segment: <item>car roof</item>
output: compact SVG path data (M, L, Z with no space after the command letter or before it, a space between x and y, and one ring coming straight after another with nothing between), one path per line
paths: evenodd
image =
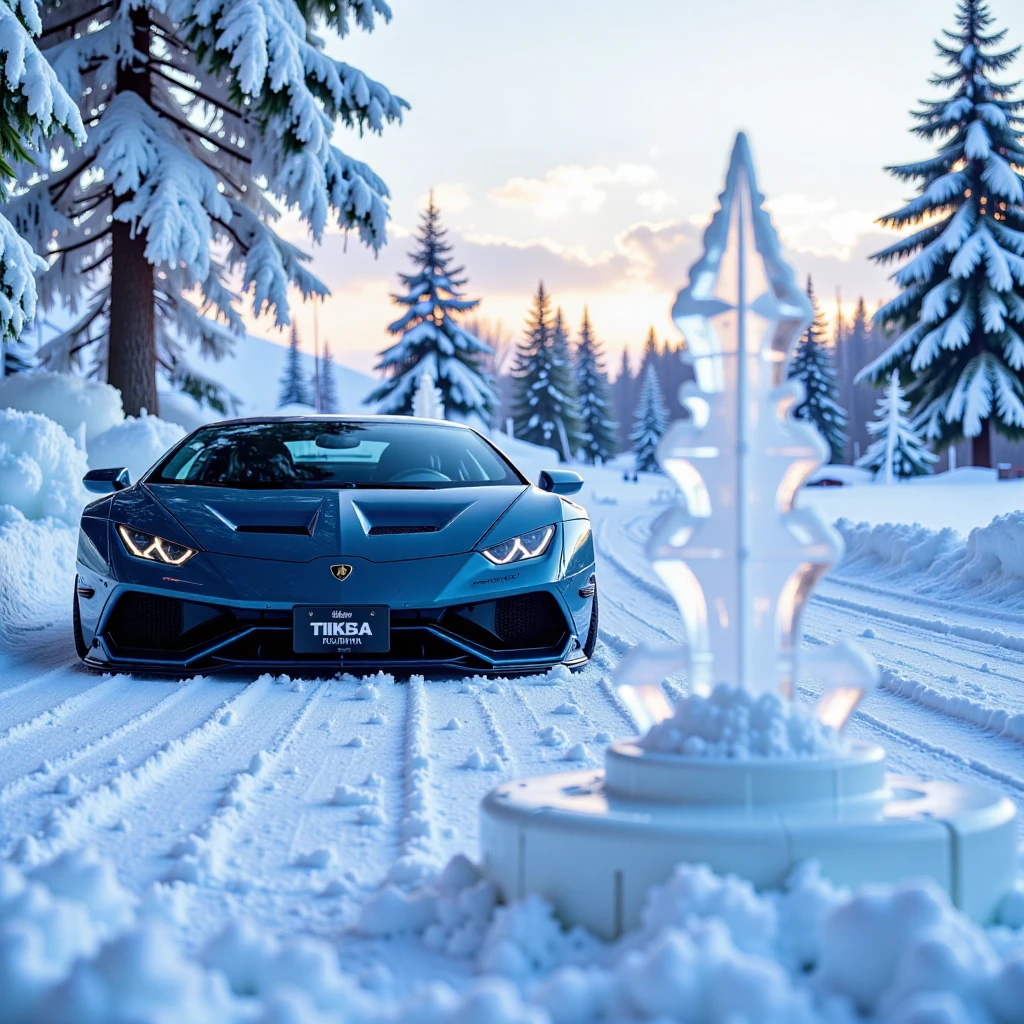
M219 426L272 423L332 422L403 423L417 422L430 423L468 430L474 430L469 425L455 421L398 415L311 413L300 415L273 415L255 416L216 420L203 426Z

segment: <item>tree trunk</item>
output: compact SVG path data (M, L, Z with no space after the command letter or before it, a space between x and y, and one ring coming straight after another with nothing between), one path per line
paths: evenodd
M973 466L988 467L992 466L991 447L991 418L986 418L983 422L980 434L971 439L971 462Z
M137 232L133 239L131 225L115 220L112 226L110 315L107 381L121 392L125 413L137 416L143 408L154 414L158 413L156 383L156 335L153 267L145 257L146 235ZM139 7L131 12L136 61L118 68L116 83L117 92L135 92L148 103L151 97L148 70L138 61L148 55L150 29L147 8ZM114 209L131 198L131 194L115 198Z

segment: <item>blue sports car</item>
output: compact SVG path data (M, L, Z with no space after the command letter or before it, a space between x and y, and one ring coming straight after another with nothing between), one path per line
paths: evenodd
M89 490L103 495L82 512L74 603L74 633L79 654L90 667L179 673L223 669L293 670L321 672L377 670L509 674L586 663L594 648L599 627L594 547L587 511L569 498L583 486L578 473L547 470L534 487L497 447L470 427L405 417L306 417L235 419L204 426L185 437L134 485L124 469L92 470L84 479Z

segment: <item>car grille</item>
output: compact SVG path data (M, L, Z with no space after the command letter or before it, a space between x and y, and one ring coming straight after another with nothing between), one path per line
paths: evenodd
M183 628L183 615L182 602L168 597L144 593L130 592L123 595L117 603L107 627L119 646L134 648L151 649L171 646L181 635Z

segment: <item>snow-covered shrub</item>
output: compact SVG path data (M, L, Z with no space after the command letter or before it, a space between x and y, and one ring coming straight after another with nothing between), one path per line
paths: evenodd
M81 425L85 423L85 438L86 442L124 420L120 393L109 385L70 374L39 372L28 374L18 374L0 379L0 409L9 408L42 414L60 425L71 437L78 437Z
M88 460L90 468L127 467L132 481L138 480L168 449L185 435L186 431L178 424L167 422L155 416L144 416L137 418L129 417L88 442Z
M1024 512L1019 511L996 517L989 525L971 530L964 547L964 573L969 579L978 581L995 576L1011 577L1018 580L1024 579Z
M820 723L808 709L784 700L776 693L766 693L755 697L747 690L719 684L709 696L687 695L677 703L673 716L654 725L639 742L647 750L697 757L732 758L739 759L763 757L786 758L835 755L845 748L844 741L835 730Z
M86 457L58 424L42 415L10 409L0 409L0 505L11 506L29 519L55 518L71 524L76 522L87 495L80 480L87 469Z

